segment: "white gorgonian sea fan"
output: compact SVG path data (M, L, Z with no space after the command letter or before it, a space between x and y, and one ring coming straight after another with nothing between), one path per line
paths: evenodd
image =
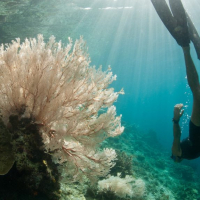
M20 38L7 45L1 45L0 50L0 109L4 123L7 124L11 115L18 115L21 117L31 118L35 124L41 124L40 130L42 134L43 140L47 153L51 153L54 162L60 164L64 170L65 166L69 171L74 169L75 174L83 173L90 178L93 176L105 176L113 165L116 158L115 150L110 149L98 150L98 145L107 138L116 136L122 133L124 129L121 125L121 116L116 117L116 109L112 104L117 99L119 94L123 94L123 90L115 93L113 88L108 88L109 84L113 82L116 78L109 69L105 72L89 65L90 61L85 44L82 38L76 41L73 46L72 41L69 37L69 44L64 48L61 42L56 42L53 35L46 44L42 35L38 35L37 39L27 39L20 45ZM98 112L104 108L104 112Z

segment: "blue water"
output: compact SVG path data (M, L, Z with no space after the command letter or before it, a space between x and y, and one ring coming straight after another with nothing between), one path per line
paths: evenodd
M171 151L172 135L172 126L173 108L175 104L183 102L185 111L181 121L182 133L182 138L187 137L188 133L188 124L191 113L192 105L192 96L187 83L183 54L181 49L168 32L160 20L150 1L146 0L135 1L125 0L123 1L95 1L82 4L77 1L76 5L80 5L83 16L75 25L71 33L73 38L83 35L88 45L92 63L97 66L102 64L104 70L110 64L114 74L117 74L117 80L113 85L118 91L123 87L126 95L120 96L116 104L118 113L123 115L122 120L136 124L142 129L147 131L151 129L155 130L162 145ZM187 1L182 0L184 5L199 32L200 28L198 21L199 16L198 11L200 7L200 3L196 0ZM193 45L191 45L192 56L199 73L200 71L200 63L195 53Z
M172 126L173 108L175 104L183 102L185 111L181 121L182 135L182 139L188 135L188 124L192 106L192 96L187 83L183 54L181 49L168 32L160 20L152 5L150 0L77 0L73 1L63 0L54 1L54 0L34 5L33 11L44 9L44 15L33 18L33 23L25 18L21 21L16 21L15 24L9 23L6 25L11 27L14 33L8 40L18 37L22 38L29 37L35 37L39 33L43 34L46 39L52 35L66 43L69 36L74 40L82 35L86 41L91 59L91 64L96 66L103 65L103 70L106 70L108 65L111 65L113 73L117 75L117 80L112 85L117 92L123 87L126 95L121 95L116 103L118 114L122 114L122 120L136 125L142 130L147 131L152 130L156 131L159 140L163 147L169 150L170 155L172 139ZM199 0L182 0L185 7L196 27L200 34L199 16L200 4ZM193 45L191 45L191 52L197 69L200 75L200 63L196 55ZM199 162L199 158L195 161L189 163L193 165ZM22 27L26 27L23 32Z
M73 39L82 34L87 43L92 62L95 66L103 65L104 70L110 64L114 74L117 74L117 80L113 85L118 91L123 87L125 91L125 95L119 97L117 104L116 102L118 113L122 113L123 117L122 120L137 124L140 127L145 130L152 129L156 131L160 140L165 147L169 148L172 140L172 126L173 108L176 103L183 103L186 107L184 116L182 117L183 137L186 137L188 133L188 114L190 117L192 105L192 97L187 84L183 55L182 50L176 43L164 26L157 15L150 1L146 0L136 1L132 0L116 1L87 1L83 4L76 0L76 4L71 5L78 14L72 18L66 16L73 26L70 26L70 32L67 26L61 28L63 34L65 29ZM182 2L190 15L198 30L200 29L198 25L198 10L199 2L195 0L188 2L186 0ZM196 66L199 72L199 62L194 50L193 45L191 45L192 55ZM57 35L57 29L52 34ZM80 13L82 17L77 19ZM65 35L61 36L65 39Z

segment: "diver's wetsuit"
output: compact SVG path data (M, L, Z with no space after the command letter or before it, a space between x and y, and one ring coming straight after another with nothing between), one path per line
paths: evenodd
M176 162L180 162L184 159L188 159L189 160L194 159L200 157L200 126L197 126L192 123L190 119L189 128L189 137L186 138L181 141L180 145L182 153L181 156L175 156L172 154L171 158Z
M189 127L189 137L188 137L181 142L180 147L181 145L182 154L180 158L185 159L194 159L200 156L200 126L198 126L194 125L190 120Z

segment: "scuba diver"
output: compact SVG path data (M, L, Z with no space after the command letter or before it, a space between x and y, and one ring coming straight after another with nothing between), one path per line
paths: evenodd
M190 54L190 40L194 45L198 59L200 59L200 38L189 16L186 12L180 0L169 0L170 9L165 1L166 0L151 0L154 7L157 13L164 24L170 33L181 47L182 47L184 55L186 69L187 79L189 85L193 95L193 107L191 117L189 124L189 136L182 141L180 141L181 133L181 129L179 123L179 121L184 112L183 108L183 104L176 104L174 107L173 128L173 136L174 136L172 148L172 154L171 158L176 162L181 162L183 158L189 160L197 158L200 156L200 87L198 74Z

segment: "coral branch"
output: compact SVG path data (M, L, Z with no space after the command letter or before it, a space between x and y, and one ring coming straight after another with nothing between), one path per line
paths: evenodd
M101 142L109 137L114 137L122 133L124 128L121 125L121 116L116 117L116 108L112 105L117 99L119 94L123 94L123 89L119 92L114 92L114 88L107 88L116 78L109 69L104 73L101 67L97 68L89 66L90 62L85 43L81 37L73 46L72 41L69 37L69 43L65 48L61 42L55 42L53 35L46 44L42 35L38 35L37 39L26 39L21 45L19 38L8 45L1 45L0 50L0 108L4 124L8 125L10 115L18 116L18 121L24 121L21 119L29 119L34 124L41 124L39 128L44 144L47 153L51 154L53 161L66 168L65 174L70 168L76 172L85 174L88 178L94 177L105 176L113 165L116 155L114 150L110 149L99 150L98 148Z

